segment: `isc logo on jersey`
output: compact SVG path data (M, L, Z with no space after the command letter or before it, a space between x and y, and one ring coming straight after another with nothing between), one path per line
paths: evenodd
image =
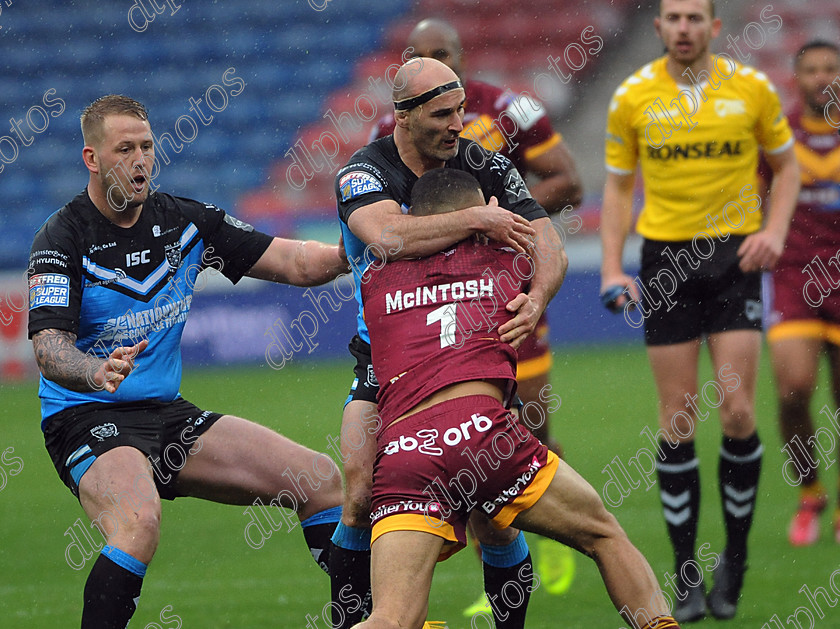
M38 274L29 278L29 306L30 310L43 306L69 306L69 277L61 274Z
M382 191L383 187L380 181L370 174L359 171L354 171L343 175L339 181L339 185L342 201L346 201L368 193Z

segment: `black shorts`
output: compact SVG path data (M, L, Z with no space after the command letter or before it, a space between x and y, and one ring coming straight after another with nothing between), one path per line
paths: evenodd
M355 334L347 348L357 361L354 370L355 377L348 396L345 401L345 405L351 401L360 400L376 404L379 390L379 385L373 370L370 345Z
M78 484L82 476L98 456L118 446L132 446L147 456L152 466L155 484L161 498L172 500L179 495L172 486L188 456L201 450L198 438L223 414L202 410L180 397L171 402L148 401L124 403L89 403L67 409L51 416L47 421L44 432L45 444L60 478L78 499L79 495Z
M692 241L672 242L645 240L642 249L642 265L639 279L643 285L643 305L631 316L636 319L643 318L646 345L663 345L680 343L699 338L704 335L731 330L762 330L761 272L741 272L737 251L744 240L744 236L731 236L724 242L718 239L707 239L693 248Z

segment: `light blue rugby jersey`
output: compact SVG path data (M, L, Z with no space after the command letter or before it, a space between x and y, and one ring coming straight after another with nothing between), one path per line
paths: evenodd
M43 428L51 415L71 407L92 402L171 401L178 397L181 377L180 341L196 285L196 277L203 268L212 267L236 283L266 250L272 239L214 206L160 193L150 195L136 224L129 228L121 228L108 221L92 203L85 191L49 218L35 236L29 264L29 336L43 329L60 329L77 334L76 348L105 360L116 347L133 345L147 338L150 344L135 360L135 368L115 392L73 392L41 376L39 389Z

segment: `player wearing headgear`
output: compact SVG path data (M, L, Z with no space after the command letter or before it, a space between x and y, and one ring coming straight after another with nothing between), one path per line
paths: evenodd
M521 177L507 157L487 151L473 141L461 138L464 90L454 71L434 59L416 58L404 64L396 76L393 96L397 126L393 135L377 140L356 152L336 176L336 192L344 242L358 283L367 266L407 256L428 255L477 232L522 252L531 245L531 238L536 235L536 272L529 291L514 298L505 308L517 314L499 330L505 340L517 346L533 331L539 317L561 283L567 264L563 247L544 210L531 197ZM368 573L371 471L376 448L371 437L363 445L342 443L345 474L345 511L333 539L337 551L331 554L331 573L346 574L346 582L354 596L363 597L368 588L361 578ZM468 208L451 215L416 217L409 214L411 186L425 171L442 166L468 171L476 176L484 192L486 205ZM369 427L376 415L377 383L372 371L367 329L360 312L357 336L349 347L357 360L356 377L342 417L342 434L372 434ZM509 531L487 553L506 557L492 581L500 584L517 578L521 566L530 562L527 546L517 532ZM518 609L499 612L507 618L510 614L520 626L525 615ZM359 610L355 620L361 620L363 611ZM334 624L342 619L336 613ZM334 603L341 592L334 592Z
M419 21L407 38L407 50L414 56L435 58L450 67L463 83L466 98L464 120L461 136L478 142L486 149L496 151L509 158L523 176L534 176L535 182L530 185L531 196L551 215L559 215L562 221L582 201L582 185L573 159L560 134L554 130L546 110L540 102L526 94L518 94L481 81L465 78L463 57L464 53L457 30L447 22L433 18ZM541 422L529 422L535 435L553 451L562 457L561 445L551 434L550 390L549 379L552 364L547 317L543 314L536 328L518 350L517 382L519 396L528 409L537 409ZM574 553L561 545L538 540L539 549L536 560L542 588L551 593L562 594L570 588L574 575ZM393 133L395 125L394 114L387 114L373 129L371 140ZM485 609L486 600L483 594L481 600L465 610L464 614L469 617L478 610Z

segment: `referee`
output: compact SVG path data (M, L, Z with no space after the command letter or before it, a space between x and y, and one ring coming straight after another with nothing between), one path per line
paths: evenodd
M606 135L606 180L601 221L602 252L601 286L603 302L636 326L642 326L659 399L658 474L665 519L675 554L676 588L675 619L684 622L702 619L708 609L719 620L735 616L747 561L747 539L754 511L763 449L756 431L755 389L761 342L761 271L771 269L781 255L799 187L799 175L790 128L768 77L721 54L713 58L707 49L722 27L711 0L662 0L654 25L667 53L642 68L622 83L610 102ZM707 597L694 560L700 495L698 464L694 446L695 430L710 414L698 408L698 361L702 339L707 341L715 374L712 404L717 404L723 436L718 467L727 543L714 572L714 585ZM631 222L636 165L640 165L645 187L645 204L636 227L644 239L640 277L634 280L622 270L622 252ZM775 175L767 212L757 193L758 150L762 149Z

